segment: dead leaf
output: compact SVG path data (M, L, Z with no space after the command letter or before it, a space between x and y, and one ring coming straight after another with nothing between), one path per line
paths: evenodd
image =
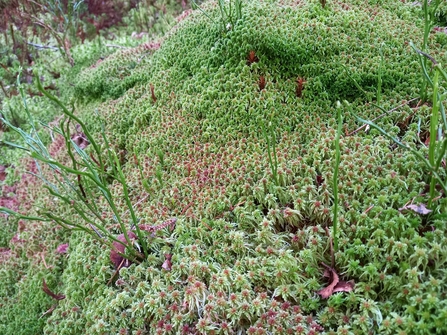
M326 268L323 276L326 277L330 278L331 282L328 286L321 290L317 292L323 299L326 299L330 297L333 293L334 289L338 283L339 282L339 278L335 270L332 268L323 263L322 263Z
M399 211L410 210L418 214L425 215L426 215L432 212L432 210L426 208L426 205L421 203L422 204L414 205L416 204L407 205L401 208L399 208Z
M334 268L330 267L322 262L322 265L326 268L324 272L323 276L329 278L331 282L328 286L321 290L317 292L323 299L328 299L333 293L340 292L351 292L354 288L355 284L353 280L349 281L339 281L339 277Z
M39 319L48 314L52 313L55 309L57 306L58 305L53 305L53 306L41 315Z
M319 187L323 184L325 180L323 176L321 175L317 175L315 179L317 187Z
M119 254L123 254L125 250L125 246L124 245L120 243L115 241L114 243L113 241L113 248L110 253L110 258L116 269L118 269L122 267L128 267L133 263L125 258ZM128 231L127 233L129 238L131 242L137 240L137 236L132 231ZM116 237L120 241L127 245L127 242L125 237L123 233Z
M349 280L351 281L339 281L335 288L334 287L333 293L340 292L349 292L353 290L355 286L355 284L354 280Z
M170 254L165 254L165 260L163 264L162 263L162 268L167 271L171 271L172 265L171 261L172 255Z
M53 298L53 299L57 300L61 300L65 299L65 295L61 294L56 294L51 291L48 287L45 281L45 279L43 279L43 285L42 289L45 293Z
M67 253L69 245L70 244L62 244L57 247L56 252L60 254L63 254Z
M81 127L78 123L78 125L76 125L76 133L71 136L71 138L76 145L81 149L85 149L90 143L87 138L85 134L81 131Z
M0 165L0 181L4 181L6 177L7 173L6 172L6 166ZM1 120L0 123L0 129L2 128L1 124Z

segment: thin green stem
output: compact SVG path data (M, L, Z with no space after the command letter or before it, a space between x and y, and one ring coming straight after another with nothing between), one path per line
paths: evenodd
M51 94L44 89L40 81L39 75L37 73L36 77L38 90L48 98L56 103L61 108L63 113L71 119L75 120L81 127L87 138L94 148L95 151L98 156L99 161L101 170L104 170L104 164L101 157L101 151L93 137L90 133L85 125L82 120L69 111L61 101Z
M195 0L192 0L192 2L197 9L199 9L200 12L208 18L211 22L215 22L201 7L197 4Z
M85 232L107 245L112 246L111 241L122 244L126 249L128 254L135 259L142 259L142 255L134 249L133 244L129 237L128 231L131 227L126 227L122 219L107 183L106 177L111 175L105 171L105 165L101 158L102 154L97 144L82 121L66 108L64 104L43 89L38 77L38 88L44 95L62 108L64 115L68 117L68 122L60 122L60 128L55 131L63 136L72 166L67 166L52 158L39 136L27 104L26 99L22 91L23 105L32 124L32 134L27 134L21 129L11 125L13 130L23 137L27 146L16 146L27 151L36 161L39 173L37 177L42 180L50 194L58 199L81 218L82 223L61 216L48 209L44 209L40 212L39 217L25 216L5 208L0 208L2 212L25 219L45 221L52 221L68 229L77 229ZM107 151L108 164L112 166L116 176L111 176L123 186L124 197L131 214L132 220L136 228L139 241L143 247L145 256L147 256L147 244L139 228L136 216L130 200L127 185L116 154L109 149ZM105 228L107 223L103 218L102 214L95 202L95 196L91 186L104 196L118 223L125 238L125 242L119 240ZM70 130L70 120L76 120L98 156L99 163L90 156L71 139ZM56 183L52 183L45 178L38 162L47 164L56 174ZM108 142L102 124L101 133L108 148ZM7 125L11 124L6 120Z
M440 71L436 70L433 82L433 90L432 103L433 103L431 119L430 124L430 131L429 154L429 161L431 166L437 170L439 168L435 166L436 142L437 138L438 118L438 104L439 104L438 100L439 80L439 72ZM428 207L431 207L432 202L435 196L436 178L431 174L430 187L430 198L428 203Z
M340 64L346 71L346 72L349 77L354 83L357 88L367 97L369 102L371 103L371 95L363 89L351 75L348 70L346 66L342 64Z
M119 178L123 188L125 202L130 212L135 229L137 233L138 239L142 244L144 255L147 256L147 245L145 240L143 237L138 224L138 220L130 200L128 191L127 186L124 175L121 168L119 161L116 155L116 153L114 156Z
M399 146L403 148L412 152L419 160L425 164L428 169L438 181L439 185L442 187L443 191L447 194L447 183L442 182L442 178L440 176L437 172L436 168L430 164L429 160L426 159L425 156L415 149L404 144L400 142L397 138L390 135L384 130L374 123L356 116L357 120L368 125L373 128L379 131L383 135L391 140Z
M334 247L336 253L338 250L338 201L339 203L338 194L338 177L340 161L340 139L342 128L342 123L341 106L340 102L337 102L337 118L338 122L337 131L335 142L335 165L333 179L333 192L334 196L333 217L333 235Z

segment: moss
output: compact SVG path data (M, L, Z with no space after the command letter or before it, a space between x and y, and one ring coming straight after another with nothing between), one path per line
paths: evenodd
M354 131L359 127L354 114L370 120L384 112L375 106L381 47L384 53L381 107L388 110L416 95L419 85L417 61L407 42L420 42L420 23L414 8L397 1L329 2L324 10L318 1L244 2L242 20L223 32L216 2L201 4L208 17L197 9L162 39L158 50L147 44L117 53L78 75L75 92L78 98L75 111L97 132L102 121L114 149L121 150L130 196L140 224L148 227L177 217L176 225L147 234L151 252L144 262L122 269L116 279L107 248L79 233L71 234L69 258L61 279L64 298L45 322L45 334L170 333L272 333L351 332L414 333L443 331L445 281L445 221L400 210L407 202L423 203L429 175L425 166L410 152L402 150L375 131ZM335 101L348 100L343 104L345 134L340 142L341 158L338 183L340 203L340 250L334 254L336 268L342 280L355 280L354 291L335 294L325 301L315 293L327 285L321 263L331 264L330 241L333 199L332 184L335 148ZM383 128L426 155L419 142L418 128L411 107L404 104L400 109L377 120ZM275 181L262 126L269 126L271 138L276 137L277 177ZM111 189L123 219L128 218L121 185L112 182ZM96 202L111 231L118 234L115 219L101 197ZM422 130L427 129L430 108L419 108ZM433 34L430 40L435 57L445 53L434 44ZM71 215L70 209L52 207L57 214ZM303 91L297 94L297 77L305 80ZM41 205L49 202L43 193L37 193ZM258 61L248 61L250 51L254 51ZM173 265L164 266L168 254Z
M58 279L64 264L62 256L55 253L55 249L60 239L60 235L56 233L49 236L47 232L47 227L27 227L23 221L18 232L9 242L6 248L2 248L0 261L2 281L0 287L0 295L2 312L0 318L0 332L4 334L15 333L20 334L41 333L46 321L43 315L55 305L56 301L51 299L42 289L44 279L52 292L60 290ZM45 246L45 250L41 247Z
M21 334L40 333L46 320L42 318L36 318L36 315L41 315L47 311L51 306L51 299L41 290L42 280L40 277L34 275L25 278L17 284L17 293L8 297L3 296L4 302L2 308L3 312L1 317L2 321L0 324L0 331L5 334L14 333Z
M277 6L268 2L261 5L249 3L244 6L244 19L229 31L222 33L220 25L214 24L198 11L163 41L159 50L153 51L140 60L145 51L143 47L117 54L80 76L76 89L85 96L118 98L127 91L126 95L105 105L101 109L121 148L133 134L137 134L165 110L173 108L199 121L207 134L233 131L254 133L258 132L260 122L268 115L280 129L299 130L303 115L314 110L322 119L331 118L334 113L333 101L346 100L352 102L352 111L366 118L374 118L379 110L365 102L374 101L380 65L379 48L383 50L385 59L382 78L383 101L416 95L418 85L418 63L407 43L409 34L417 44L418 28L414 23L403 20L395 12L404 12L406 7L400 4L399 10L394 11L363 4L332 4L324 11L318 3L303 3L298 6L291 5ZM296 81L298 77L304 78L305 82L302 99L296 97ZM254 50L260 62L247 66L249 50ZM266 79L266 88L259 93L258 82L261 76ZM218 20L218 10L212 7L208 14L214 20ZM150 85L154 87L157 103L153 104ZM367 93L359 91L355 82ZM388 102L384 102L382 108L388 108ZM396 122L385 117L384 121ZM347 118L351 127L355 124ZM136 144L130 139L130 147Z
M389 109L416 94L419 84L417 61L408 45L409 37L418 43L420 24L412 7L394 1L385 1L381 4L351 1L347 3L331 3L323 10L318 2L244 3L243 19L226 31L222 31L217 4L210 2L202 5L208 16L196 10L163 40L159 49L144 55L144 46L119 53L80 75L76 90L94 99L116 99L77 106L95 130L98 126L98 115L105 123L113 146L128 153L125 171L140 222L145 225L157 224L172 217L180 218L172 232L168 227L150 237L151 253L145 262L122 270L114 287L104 285L112 274L106 250L101 250L86 240L76 240L80 251L74 251L64 276L67 298L51 317L46 329L47 333L69 333L70 327L92 334L126 332L172 333L194 329L224 333L225 326L250 333L291 329L297 332L315 330L364 332L371 329L386 332L434 330L443 312L432 301L440 301L442 293L442 264L446 263L438 248L445 238L444 223L428 223L419 216L398 210L408 201L423 202L427 171L412 153L401 150L375 132L362 132L342 138L339 186L341 203L340 232L340 251L335 254L336 266L344 279L356 281L355 291L334 296L327 301L316 298L315 292L323 287L321 262L330 263L329 239L325 230L331 223L335 101L345 99L345 133L353 132L359 126L352 114L371 119L383 112L374 106L380 65L379 48L384 52L382 80L382 108ZM416 125L396 127L396 122L407 119L413 111L405 105L398 116L390 114L377 121L388 131L417 147ZM277 140L278 182L273 180L261 126L272 123ZM63 314L72 306L80 306L82 311L66 320ZM162 269L166 253L172 255L172 271ZM302 96L297 96L297 77L305 79ZM121 208L121 187L112 188ZM250 63L247 56L252 49L259 61ZM426 121L430 111L422 108L421 117ZM132 157L134 153L141 163L139 168ZM428 325L424 323L429 314L434 315ZM77 285L79 278L85 278L83 286ZM434 45L433 54L443 55ZM261 75L266 87L259 87ZM426 233L427 224L435 229Z

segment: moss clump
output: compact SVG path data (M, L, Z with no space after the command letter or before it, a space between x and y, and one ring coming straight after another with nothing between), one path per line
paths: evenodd
M244 2L243 17L236 25L223 32L216 2L202 4L207 16L196 10L164 39L160 48L144 56L144 46L115 55L80 75L76 91L93 99L116 99L76 105L89 126L98 129L100 120L105 122L112 145L120 150L130 194L140 225L159 224L173 217L178 219L174 229L168 227L147 235L151 252L144 262L121 269L118 280L108 284L114 272L107 250L83 235L72 234L70 245L74 245L62 278L65 297L47 320L45 334L143 334L198 333L215 334L316 333L364 334L370 331L387 334L444 331L446 285L444 281L446 221L398 210L410 201L424 203L428 172L412 153L400 149L376 132L354 132L359 127L351 112L370 119L383 112L374 106L380 67L383 75L381 107L387 110L416 95L419 84L416 58L406 43L411 39L418 42L419 30L413 7L392 0L380 5L362 1L330 2L324 10L317 1L248 2ZM340 220L340 250L335 253L335 266L342 280L355 280L355 289L323 300L316 292L328 285L321 262L331 264L330 244L333 198L331 182L334 168L335 101L348 100L344 105L346 135L341 139L341 160L339 176ZM412 109L403 103L399 115L389 114L379 120L381 127L418 149L418 125L412 122ZM276 181L267 154L267 139L276 137L277 177ZM99 198L97 204L112 231L116 230L115 218ZM119 209L126 208L119 183L111 185ZM432 55L442 56L444 52L432 43ZM420 108L421 120L427 120L430 109ZM446 207L445 198L439 199L437 211ZM306 81L298 91L297 77ZM258 61L247 59L253 50ZM262 126L269 128L267 135L261 133ZM123 220L130 214L122 209ZM379 49L385 54L382 64ZM173 264L166 267L168 256Z
M256 133L262 120L271 118L280 129L298 130L303 123L302 116L312 111L323 119L329 119L334 115L333 102L337 100L351 101L353 111L368 119L377 115L378 109L364 103L375 100L380 68L382 73L382 107L386 109L401 99L414 96L417 91L419 76L417 60L408 44L410 35L417 45L419 33L418 26L401 18L411 14L411 8L402 4L391 10L363 3L333 4L324 9L316 2L302 2L298 5L285 3L282 7L268 2L260 4L249 2L244 6L244 18L228 31L222 32L221 25L215 24L199 11L195 12L161 44L160 50L139 60L144 52L142 47L116 56L89 70L79 78L78 87L86 95L117 98L132 87L125 96L103 107L108 123L114 126L110 129L122 148L127 142L132 148L141 144L128 139L154 121L163 108L181 110L184 115L201 121L201 127L210 134L240 132ZM204 6L212 20L220 19L216 4L210 3ZM301 98L296 96L297 78L304 78L305 82ZM248 65L247 60L250 51L254 51L259 62ZM259 84L262 76L267 86L260 93ZM154 105L151 96L151 83L158 102ZM384 53L384 61L382 66L379 49ZM355 82L365 91L360 91Z

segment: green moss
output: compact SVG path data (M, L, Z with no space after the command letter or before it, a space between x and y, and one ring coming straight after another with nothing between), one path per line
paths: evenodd
M3 300L2 313L0 325L0 331L4 334L36 334L40 333L45 323L45 319L36 317L46 312L52 306L51 298L42 291L42 279L33 273L32 276L27 276L17 284L17 292L15 295L3 296ZM46 278L47 282L50 280Z
M182 114L200 121L202 129L208 134L239 132L257 133L262 119L272 118L279 129L299 130L303 115L314 110L322 119L331 118L334 113L333 102L337 100L351 100L353 112L368 118L376 117L378 110L365 102L374 101L380 61L379 48L383 49L385 59L382 78L383 101L415 96L418 85L418 63L408 44L410 35L417 44L419 34L417 25L399 18L407 7L400 5L398 10L387 10L363 4L332 4L324 11L319 4L311 2L302 4L278 6L268 3L248 3L244 5L244 19L229 31L222 33L220 24L215 24L198 11L163 41L159 50L146 52L143 47L119 53L99 64L97 68L87 70L79 78L77 89L84 96L117 98L128 91L126 95L101 108L120 147L124 147L132 134L137 134L168 109L182 110ZM297 77L305 78L303 98L296 97ZM247 56L252 49L260 62L247 65ZM266 88L260 93L258 83L261 76L265 78ZM218 19L218 9L207 10L214 21ZM150 85L154 87L157 103L153 104ZM382 107L386 109L393 105L385 101ZM367 93L359 91L355 82ZM135 147L135 143L130 139L130 146ZM383 122L394 121L384 117ZM348 118L350 126L355 124Z
M177 331L191 326L206 332L228 323L234 331L256 332L258 328L274 332L280 329L309 330L321 327L326 331L344 330L360 333L370 330L389 332L434 330L443 312L432 304L441 297L444 256L440 256L439 246L445 238L445 223L427 223L426 219L411 213L400 213L399 208L410 201L424 202L422 192L428 180L426 168L411 153L402 151L373 131L344 137L341 142L339 189L341 202L340 223L340 250L335 256L336 266L344 280L354 280L357 286L353 292L333 296L327 301L317 298L315 292L324 287L321 262L330 263L329 240L324 228L331 226L332 189L329 183L333 176L335 100L349 100L344 109L346 133L359 127L351 112L371 119L383 112L374 106L380 60L379 47L383 50L385 59L382 80L382 108L389 109L416 94L419 84L416 58L408 45L409 37L418 43L420 25L413 7L387 0L381 5L356 1L342 4L330 3L324 10L317 1L298 4L244 2L243 19L224 33L218 21L220 15L215 3L202 4L209 18L197 10L163 40L160 49L144 54L144 47L119 53L80 75L76 90L94 99L116 99L79 106L93 130L98 127L98 114L105 123L113 146L128 153L125 171L141 225L157 224L173 216L179 218L173 231L166 228L150 238L152 251L146 262L123 269L113 288L104 285L112 273L107 257L109 251L96 248L87 241L78 242L83 253L74 252L64 276L68 298L49 320L47 334L67 331L74 325L86 324L78 331L95 334L148 329L150 333ZM398 116L390 114L378 120L381 126L411 145L417 146L417 125L411 124L405 129L394 126L411 115L410 106L403 106ZM278 182L273 181L260 124L271 122L277 138ZM63 312L76 304L83 311L65 321ZM162 270L165 254L172 254L172 271ZM296 95L298 76L306 80L301 98ZM421 107L420 111L424 130L431 110ZM252 49L260 61L249 64L248 55ZM141 173L133 159L134 152L141 163ZM75 284L80 277L89 283L79 287ZM436 227L433 232L425 232L428 224ZM260 89L260 76L265 78L265 87ZM433 54L443 55L433 44ZM118 187L113 190L118 198L121 192Z
M60 281L65 298L45 321L45 334L173 333L198 331L204 333L284 333L286 329L304 333L316 331L364 334L369 331L388 334L445 331L445 256L446 221L400 210L405 204L426 202L424 192L430 174L413 153L401 149L376 132L360 130L354 114L370 120L384 112L374 105L380 65L379 47L384 53L381 106L386 111L417 95L419 87L419 71L415 55L407 44L410 39L419 43L421 22L414 7L395 1L370 1L328 2L324 10L318 1L246 2L243 8L243 19L223 32L216 2L201 4L208 17L197 9L162 39L159 50L144 45L112 55L79 75L75 88L76 111L96 133L103 121L112 147L122 152L123 167L139 224L149 227L177 217L176 225L147 234L151 252L144 262L122 269L116 279L107 248L79 233L71 234L69 258ZM322 263L331 264L330 241L333 199L332 184L335 150L335 101L348 100L343 104L345 134L340 141L341 159L338 184L340 202L339 251L333 256L340 279L357 283L353 291L334 294L326 301L316 293L327 285ZM410 106L404 105L396 112L381 117L377 122L386 130L426 155L419 142L419 129ZM261 126L269 124L275 133L278 179L274 181ZM119 234L113 214L106 208L104 199L98 198L96 203L112 232ZM128 217L120 183L110 184L123 220ZM418 108L422 131L427 130L430 108ZM442 57L444 53L431 35L432 55ZM303 94L297 94L297 77L305 79ZM70 215L70 210L53 206L55 213ZM247 61L252 49L260 62ZM38 204L49 202L41 192ZM165 263L167 255L172 255L170 269Z
M42 234L45 229L38 228L34 233L40 232L40 240L38 241L33 238L32 228L28 227L24 232L23 224L20 232L8 243L7 248L2 248L1 260L2 264L0 272L2 279L0 287L0 295L2 312L0 316L0 333L5 334L15 333L20 334L41 333L46 321L44 315L56 302L43 291L43 280L45 280L50 290L56 293L60 293L58 279L64 262L54 249L59 241L58 234L46 235ZM45 245L48 251L42 251L41 246ZM46 239L51 237L51 241ZM51 266L46 268L47 264Z

